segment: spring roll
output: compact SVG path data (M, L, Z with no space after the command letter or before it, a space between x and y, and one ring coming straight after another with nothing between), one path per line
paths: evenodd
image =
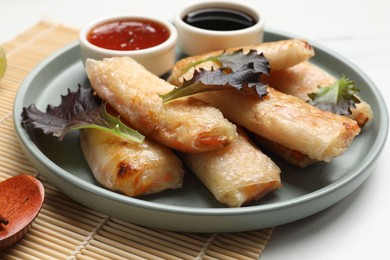
M337 79L321 68L308 61L304 61L292 67L281 70L271 70L269 80L269 84L281 92L295 96L305 101L309 100L308 94L316 92L318 87L322 87L332 85ZM350 118L356 121L360 127L362 127L373 118L373 113L369 104L361 99L360 98L360 103L356 103L356 107L351 109L352 114L348 116Z
M296 97L282 93L268 86L268 96L262 100L238 91L232 90L209 92L197 95L196 97L220 109L228 119L269 140L277 143L290 149L298 151L314 160L329 162L333 157L340 156L348 147L356 135L360 133L360 128L354 120L325 111L323 111L311 105Z
M299 152L313 160L324 161L329 161L334 157L341 155L348 147L356 135L360 133L360 128L354 120L323 111L308 104L304 101L296 97L282 93L268 86L268 95L262 100L234 90L230 90L197 94L196 98L207 102L221 110L226 118L260 136L287 148ZM314 53L311 47L312 55L299 55L299 51L294 48L290 49L282 46L290 46L289 42L298 40L288 40L268 43L269 49L263 48L263 53L269 60L271 69L282 69L277 64L285 64L285 68L292 66L294 60L298 64L310 58ZM182 81L191 79L192 73L186 74L189 65L206 58L208 54L182 59L176 63L168 81L179 86ZM215 62L200 63L197 68L208 69L219 66ZM304 42L304 46L309 45Z
M176 189L182 186L184 172L181 161L177 157L171 150L159 144L149 140L146 140L141 143L134 142L97 129L85 129L80 131L80 141L83 154L93 174L99 183L110 190L117 191L132 197L160 192L167 189Z
M284 69L295 65L301 62L309 59L314 56L314 50L310 44L307 41L299 39L289 39L275 42L267 42L255 45L231 48L226 50L215 51L195 56L191 56L183 59L177 62L172 70L171 76L169 77L168 81L177 86L183 82L183 79L191 79L195 69L201 68L210 70L212 67L217 68L220 66L212 61L203 62L197 66L188 68L188 65L195 63L201 60L204 60L210 57L217 56L226 51L226 53L231 53L242 48L244 53L247 53L251 50L255 50L259 53L263 53L265 57L269 60L270 67L273 69L278 70Z
M187 98L164 104L159 94L167 93L175 87L171 84L151 73L142 66L129 57L115 57L98 61L87 58L86 65L87 75L93 88L100 97L107 102L127 120L133 127L146 136L176 150L188 152L201 152L215 150L229 145L237 136L235 125L226 120L219 110L203 102L192 98Z
M184 153L179 153L182 160L213 194L218 201L231 207L239 207L261 198L270 192L276 190L281 186L280 173L279 167L268 157L264 154L251 142L246 134L241 130L239 130L239 137L229 146L216 151L210 152L192 154Z

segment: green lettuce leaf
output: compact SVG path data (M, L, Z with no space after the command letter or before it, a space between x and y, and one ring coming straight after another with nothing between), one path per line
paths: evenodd
M354 82L350 80L343 75L338 81L329 86L321 87L318 88L317 92L308 95L310 99L308 103L321 109L327 111L344 116L352 114L351 109L356 107L356 103L360 103L359 99L356 95L360 90L355 86Z
M30 133L35 129L41 129L44 134L56 136L61 141L68 132L85 128L92 128L99 129L136 142L143 142L144 136L138 132L130 128L120 121L120 116L116 117L109 114L106 109L106 104L98 97L93 94L93 90L88 88L82 88L79 86L77 91L73 92L68 89L68 94L61 97L61 102L59 106L48 105L45 113L41 111L33 104L28 107L24 107L22 113L22 125Z
M191 79L187 81L185 80L182 85L163 95L160 95L164 102L168 102L182 97L189 96L208 91L232 89L242 90L246 91L250 90L250 93L256 93L259 98L263 98L267 93L267 85L261 81L261 75L269 75L270 68L269 63L263 54L258 54L255 50L251 50L248 54L244 54L242 50L239 50L229 54L224 52L221 55L210 57L204 60L190 64L187 70L204 62L212 60L221 66L221 68L209 70L200 69L195 71Z

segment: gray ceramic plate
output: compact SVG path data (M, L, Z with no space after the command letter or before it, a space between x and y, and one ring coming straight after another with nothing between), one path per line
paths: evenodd
M376 160L382 149L387 136L388 126L388 118L385 104L379 91L363 72L338 55L315 44L316 55L313 61L338 77L343 74L354 80L361 90L360 95L371 105L375 115L374 119L354 141L348 151L342 156L329 163L319 163L303 170L291 166L275 158L282 171L283 187L255 204L240 208L228 208L218 203L199 181L190 174L186 175L183 188L179 190L169 191L154 195L137 198L131 198L105 189L96 182L81 153L77 132L68 136L60 143L55 137L47 137L37 132L31 138L21 126L21 116L22 108L34 103L40 109L45 111L47 104L58 105L60 101L60 95L66 94L68 88L75 90L78 84L89 86L79 54L79 45L75 43L50 56L35 68L24 81L16 97L14 107L14 119L16 131L25 152L31 162L46 179L65 194L82 204L101 212L139 225L176 231L197 232L228 232L254 230L288 223L314 214L334 204L345 197L361 184L372 171ZM268 31L265 36L266 41L280 40L291 36Z

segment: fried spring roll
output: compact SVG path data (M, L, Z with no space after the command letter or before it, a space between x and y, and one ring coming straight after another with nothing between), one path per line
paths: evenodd
M167 189L176 189L181 187L184 173L181 161L175 156L171 150L157 143L147 140L141 143L130 141L100 130L94 129L85 129L81 131L80 140L83 154L93 174L99 183L111 190L118 191L129 196L136 196L160 192Z
M179 153L182 160L213 194L217 200L231 207L239 207L261 198L270 192L276 190L281 186L280 173L279 167L268 157L264 154L254 145L251 142L245 133L239 129L239 137L229 146L216 151L210 152L192 154L184 153Z
M298 97L305 101L309 100L308 94L316 92L318 87L328 86L334 83L337 79L319 67L308 61L305 61L292 67L281 70L271 70L269 80L269 84L279 91ZM360 99L361 102L356 104L356 108L351 108L352 114L348 116L348 117L358 122L359 126L362 127L373 117L373 113L369 104Z
M219 110L201 101L191 98L181 99L167 104L163 104L159 94L165 94L175 87L153 74L129 57L109 58L99 61L88 59L86 63L87 74L93 88L101 98L107 102L127 120L133 127L146 136L176 150L188 152L201 152L215 150L229 145L237 136L235 125L226 120Z
M221 110L224 115L230 120L267 139L308 156L312 159L322 161L329 161L334 157L341 155L348 147L356 135L360 133L360 128L354 120L325 111L323 111L311 105L296 97L282 93L268 86L268 95L262 100L235 90L216 91L199 94L196 97L211 104Z
M287 148L299 152L313 160L329 161L334 157L341 155L348 147L356 135L360 133L360 128L354 120L323 111L310 105L296 97L282 93L268 86L268 95L263 101L237 91L227 91L209 92L196 95L196 98L207 102L221 110L226 118L269 140ZM300 40L287 40L283 41L260 44L265 57L269 59L271 68L280 70L301 63L315 54L310 45L303 41L301 45L307 47L290 50L290 43ZM193 72L184 70L192 63L199 61L217 53L208 54L186 58L176 62L168 81L179 86L184 79L190 80ZM210 61L206 64L201 62L197 68L209 69L217 65ZM307 53L307 55L298 55L301 53Z
M268 60L271 68L277 70L287 68L309 59L314 56L314 51L311 45L306 41L299 39L288 39L290 40L285 40L273 42L267 42L256 45L247 46L231 48L226 50L226 53L230 53L243 48L243 53L247 53L251 50L257 50L258 53L263 53ZM176 63L172 71L172 73L168 81L177 86L179 86L183 80L183 78L187 79L191 79L192 76L195 69L201 67L205 69L217 68L219 65L211 61L204 62L195 67L187 69L188 65L195 62L206 59L209 57L220 55L224 50L215 51L195 56L188 57L181 60Z

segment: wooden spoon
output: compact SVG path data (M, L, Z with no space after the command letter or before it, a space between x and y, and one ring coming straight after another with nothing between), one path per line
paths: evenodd
M1 251L11 246L20 240L28 230L41 208L44 200L44 188L40 181L34 177L29 175L17 175L6 180L0 183L0 251Z

